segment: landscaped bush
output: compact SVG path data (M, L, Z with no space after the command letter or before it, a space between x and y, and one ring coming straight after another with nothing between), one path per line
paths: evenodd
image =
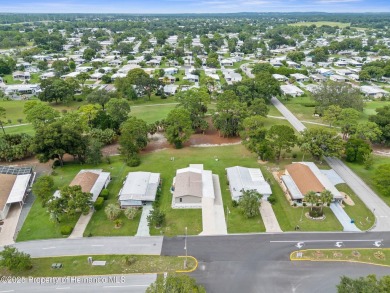
M107 189L103 189L100 194L99 197L101 197L105 200L107 200L109 196L109 190Z
M23 159L32 155L33 153L32 144L33 146L33 138L27 134L23 133L21 134L7 134L0 137L0 161L6 161L10 162L14 160Z
M313 207L309 212L310 217L316 218L321 217L323 216L323 212L321 207Z
M70 235L73 230L73 227L72 227L68 225L65 225L61 227L61 234L64 235Z
M277 200L275 196L273 195L272 195L268 197L268 201L271 205L275 204Z
M238 205L238 202L235 200L232 201L232 206L235 207L239 206Z
M99 196L96 200L94 204L95 211L96 210L101 210L104 204L104 198Z

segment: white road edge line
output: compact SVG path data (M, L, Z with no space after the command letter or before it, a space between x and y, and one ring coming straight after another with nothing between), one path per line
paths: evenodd
M71 288L69 287L60 287L55 289L59 290L67 290Z
M55 249L57 247L48 247L44 248L41 248L45 250L46 249Z
M6 291L0 291L0 293L3 293L14 292L14 290L10 290Z
M93 247L100 247L105 246L101 244L97 244L95 245L90 245Z
M296 241L291 240L287 240L283 241L284 240L276 241L270 241L270 243L292 243L303 242L307 243L320 242L373 242L378 241L382 242L384 240L382 239L364 240L345 240L339 239L337 240L294 240Z

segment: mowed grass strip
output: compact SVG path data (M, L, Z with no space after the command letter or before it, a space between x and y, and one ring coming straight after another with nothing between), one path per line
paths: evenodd
M375 217L371 210L367 208L367 207L362 201L352 190L347 184L343 183L335 185L338 190L345 193L353 200L354 204L353 206L348 205L345 203L343 204L345 212L349 215L350 218L354 220L356 226L360 229L364 231L370 229L374 225L375 221Z
M32 258L33 269L15 274L0 268L0 274L4 276L9 276L44 277L58 277L75 276L98 275L129 274L136 273L151 273L174 272L184 269L184 258L180 257L170 256L144 255L92 255L93 261L106 261L106 266L93 266L88 263L88 255L83 256L50 257L44 258ZM196 268L196 261L191 257L187 257L187 271ZM58 270L51 267L53 263L60 263L64 266Z
M334 261L357 262L366 263L385 266L390 266L390 250L386 248L384 249L373 249L369 248L365 249L360 248L358 249L309 249L305 250L295 251L290 255L290 259L294 261L298 260L319 261Z
M370 169L366 169L363 164L354 163L348 162L345 161L346 165L353 171L368 185L372 188L374 192L376 192L387 205L390 206L390 197L384 195L380 189L378 187L374 181L375 174L375 170L381 165L386 164L390 164L390 157L381 156L375 155L373 155L373 164Z

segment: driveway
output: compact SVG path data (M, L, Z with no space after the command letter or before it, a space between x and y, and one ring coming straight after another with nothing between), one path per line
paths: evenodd
M4 221L4 223L1 227L0 236L0 246L9 245L14 243L14 237L18 222L19 218L22 208L17 204L13 204L10 209L6 218Z
M330 205L330 209L331 209L338 220L342 225L343 227L343 231L348 232L357 232L362 230L358 229L354 223L351 223L351 219L352 220L340 205L339 203L331 203Z
M87 215L81 215L74 228L69 238L78 238L83 237L84 232L94 212L94 211L91 210Z
M215 194L215 198L203 197L202 200L202 220L203 230L199 235L227 235L227 228L226 224L223 204L220 185L219 179L218 175L213 175L213 182Z
M150 236L149 227L148 223L147 218L152 210L153 210L152 204L150 203L145 204L142 209L142 214L140 220L137 232L135 236Z
M266 200L262 199L260 207L260 213L266 229L266 232L283 232L280 227L278 221L272 208L272 205Z

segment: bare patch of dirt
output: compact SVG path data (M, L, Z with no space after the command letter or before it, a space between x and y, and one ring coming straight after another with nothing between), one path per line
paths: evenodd
M386 147L382 145L377 145L376 144L372 145L372 146L374 154L384 156L390 157L390 148L388 147Z

